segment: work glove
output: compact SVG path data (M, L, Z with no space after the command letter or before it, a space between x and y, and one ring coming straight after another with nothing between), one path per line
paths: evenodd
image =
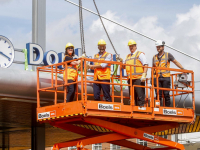
M147 74L148 73L143 73L141 79L140 78L141 82L145 82Z
M81 58L86 58L86 54L84 54L86 53L82 54Z
M116 60L119 62L123 62L123 60L124 59L120 58L120 56L116 54Z
M86 64L86 70L90 69L90 65L88 64Z
M119 57L120 58L116 59L118 62L123 62L123 59Z

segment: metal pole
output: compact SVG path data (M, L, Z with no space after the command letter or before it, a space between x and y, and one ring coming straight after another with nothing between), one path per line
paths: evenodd
M23 49L19 49L15 48L14 50L18 52L23 52Z
M37 26L38 16L37 18L38 15L37 14L38 10L37 12L38 6L37 8L38 4L38 0L32 0L32 42L34 43L38 43L37 38Z
M46 48L46 0L32 0L32 43L35 43L41 46L42 47L44 52L45 52ZM36 121L37 116L36 115L36 105L33 105L32 115L32 120L31 145L31 149L34 150L45 150L45 124L41 125L38 123ZM32 66L32 68L35 72L36 70L36 66ZM36 55L33 56L36 58Z
M32 0L32 43L35 43L41 46L44 52L46 51L46 0ZM34 66L31 68L35 71L36 71L36 67ZM36 57L36 55L33 56Z

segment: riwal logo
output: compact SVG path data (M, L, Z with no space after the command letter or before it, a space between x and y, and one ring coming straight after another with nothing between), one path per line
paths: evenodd
M178 115L182 116L183 114L183 110L177 110L177 115Z
M54 111L52 111L50 112L39 113L38 115L38 119L43 119L47 118L56 117L56 112Z
M177 111L172 109L163 109L163 114L166 115L177 115Z
M108 104L104 104L98 103L98 109L101 110L109 110L120 111L121 110L121 106L119 105Z
M153 140L154 140L154 136L146 133L145 134L144 132L143 137Z

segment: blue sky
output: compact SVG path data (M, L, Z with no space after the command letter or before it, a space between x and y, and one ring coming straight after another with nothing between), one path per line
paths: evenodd
M109 10L116 13L116 15L123 16L123 18L131 21L132 22L137 22L141 17L156 16L159 20L158 24L165 28L170 28L176 19L176 14L185 13L195 5L200 5L200 0L169 0L165 1L155 0L123 0L125 1L117 0L95 0L98 6L101 13L102 14ZM32 26L31 18L32 16L32 0L6 0L2 0L0 3L0 33L3 35L12 37L12 34L17 32L26 33L31 32ZM53 21L59 20L67 15L77 13L78 8L68 3L63 0L47 0L47 24ZM92 0L83 0L83 6L95 11L94 5ZM86 28L96 16L90 15L84 23ZM73 2L78 3L78 0L72 0Z

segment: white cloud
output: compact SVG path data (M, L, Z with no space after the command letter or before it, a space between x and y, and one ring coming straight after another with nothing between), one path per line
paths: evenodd
M167 44L172 46L184 52L196 57L200 58L200 43L199 45L200 37L200 32L199 28L200 24L200 6L194 5L187 13L183 14L178 14L176 22L172 25L170 29L166 29L160 26L158 18L155 16L144 17L140 19L136 22L131 22L125 19L126 17L117 16L116 13L109 11L102 15L107 17L135 30L151 37L155 39L159 39L164 40ZM76 47L80 47L79 23L78 18L78 14L71 14L58 21L52 23L47 26L47 47L52 48L58 51L64 51L64 47L67 42L72 42ZM127 45L129 39L133 39L137 42L138 50L145 52L148 61L151 67L152 62L152 58L157 52L154 42L148 39L114 24L103 19L107 30L118 53L120 53L121 57L125 59L126 55L129 53L129 49ZM87 28L84 29L85 33L85 37L86 49L87 55L92 56L98 52L97 43L99 39L105 39L107 43L107 51L114 54L114 52L103 28L99 18L93 21L84 18L84 22L88 24L88 21L91 21L91 25ZM186 69L193 70L195 73L195 80L200 80L199 76L200 76L199 68L198 67L200 62L187 57L168 48L165 48L165 51L172 53L175 57ZM196 89L200 89L200 85L196 84ZM173 68L178 68L171 63ZM200 94L197 93L196 96ZM150 73L147 74L150 76Z
M199 11L200 9L200 5L195 5L189 10L190 11L184 14L177 14L177 19L176 24L179 25L185 22L187 22L193 20L191 19L196 20L200 18L200 11Z
M0 11L1 9L0 17L7 17L9 19L22 19L31 20L32 18L32 0L0 0Z
M168 45L171 45L180 50L195 56L196 52L199 52L200 44L199 45L200 33L199 27L200 25L200 10L200 6L194 5L190 10L190 11L184 14L177 14L177 20L169 31L160 26L159 23L158 18L154 16L145 17L141 18L138 22L132 23L119 16L115 15L117 14L108 10L103 16L110 18L120 23L137 31L147 35L155 39L165 40ZM47 26L47 46L52 48L56 47L61 50L61 44L63 45L69 41L73 42L75 45L80 47L79 26L78 18L78 14L72 14L74 15L69 15L62 19L58 21L52 23ZM148 60L150 63L154 53L157 53L154 42L134 33L123 28L117 25L107 21L103 19L104 23L109 34L116 48L121 54L124 59L125 55L129 53L129 50L127 46L128 39L134 39L138 44L138 50L144 51L148 57ZM92 22L90 26L83 31L85 31L86 51L91 54L98 52L96 44L101 37L107 41L107 50L113 54L113 51L100 21L99 18ZM184 65L187 65L184 60L188 59L192 62L196 62L188 58L183 55L166 48L166 51L168 51L175 55L178 60ZM189 27L187 24L187 22L193 22ZM187 17L191 15L193 17ZM123 51L123 53L120 52Z
M102 20L104 24L107 31L111 34L113 34L116 30L119 31L123 31L124 29L122 28L118 28L118 25L111 23L108 21L102 18ZM92 32L96 32L97 30L99 31L103 31L104 33L104 29L100 21L100 19L98 19L94 21L93 22L90 28L90 29ZM110 11L107 11L103 16L107 18L113 18L111 19L117 22L120 22L121 20L121 18L115 15L117 14Z

